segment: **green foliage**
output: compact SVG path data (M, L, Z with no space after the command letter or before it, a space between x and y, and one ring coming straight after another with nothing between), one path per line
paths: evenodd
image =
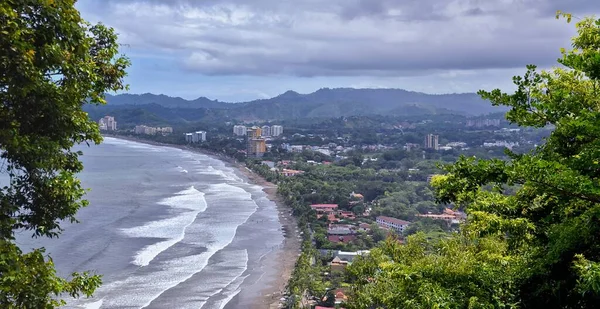
M478 92L494 105L510 107L505 118L519 126L541 128L550 126L552 131L543 144L529 152L518 154L507 150L507 160L461 157L455 164L445 167L446 175L434 177L432 181L439 202L450 203L464 207L468 215L467 223L462 226L461 233L437 241L427 242L423 233L410 236L404 248L390 241L380 249L373 250L371 256L352 265L349 269L356 286L350 308L597 308L600 301L600 158L600 97L599 93L600 65L600 21L587 18L576 23L578 34L573 40L573 50L562 50L561 68L538 72L535 66L528 66L525 75L513 78L518 90L512 95L498 90ZM507 188L515 193L507 196Z
M57 237L61 231L59 224L62 220L74 222L77 210L88 203L82 199L85 191L75 176L83 167L77 156L81 154L71 151L73 144L91 141L98 143L102 140L97 124L89 120L82 108L85 103L103 104L105 91L125 89L122 80L129 60L118 55L117 37L113 30L102 25L90 25L81 18L72 0L38 1L15 0L0 2L0 142L1 156L5 163L1 172L9 176L10 182L0 190L0 300L2 308L51 308L62 304L56 297L66 293L71 296L90 295L100 283L100 277L74 273L69 281L56 276L52 262L44 258L42 249L24 255L14 243L15 230L27 230L37 237Z
M419 233L407 238L406 242L403 246L393 238L388 238L384 245L374 250L367 256L357 258L347 271L348 279L353 282L351 300L346 308L405 308L409 309L444 308L518 308L517 295L513 283L519 276L520 259L506 256L507 248L503 241L492 237L473 239L457 237L436 242L427 241L425 234Z

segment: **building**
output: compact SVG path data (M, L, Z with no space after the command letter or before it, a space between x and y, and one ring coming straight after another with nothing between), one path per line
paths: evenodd
M439 150L439 135L429 134L427 134L427 135L425 138L424 148L429 149Z
M171 127L157 127L157 132L159 132L165 134L172 134L173 132L173 128Z
M395 230L398 234L402 233L406 227L410 224L410 222L403 220L390 217L382 216L380 216L376 218L376 223L381 227Z
M465 148L467 147L467 143L463 142L450 142L449 144L448 142L446 146L454 148Z
M282 175L286 177L290 177L302 174L304 173L304 171L296 170L286 169L282 169L280 173Z
M271 132L270 130L271 136L275 137L279 136L283 134L283 126L278 125L275 125L271 126Z
M173 131L172 127L151 127L144 125L136 125L134 129L134 133L139 134L153 135L159 133L163 134L164 135L173 133Z
M271 127L265 125L261 128L262 132L262 135L265 136L271 136Z
M318 213L331 213L335 212L338 208L338 205L336 204L314 204L310 206L313 209Z
M197 131L193 133L193 137L192 142L196 143L198 142L202 142L206 141L206 131Z
M100 130L111 131L116 131L117 129L117 123L114 118L115 117L110 116L106 116L102 118L98 121L98 122Z
M247 130L246 126L240 125L236 125L233 127L233 131L234 135L241 136L245 136L247 132Z
M137 134L141 134L152 135L156 134L157 131L156 128L143 125L137 125L136 127L135 125L134 132Z
M413 150L414 149L418 149L419 147L419 145L418 144L410 143L406 143L403 147L404 150L409 151Z
M469 127L475 127L479 128L484 127L493 126L497 127L500 126L500 119L479 119L473 120L475 119L469 119L471 120L467 120L466 126Z
M252 127L247 129L246 134L250 139L256 138L260 138L262 135L262 130L260 127L254 126Z
M333 243L349 243L353 241L357 238L356 235L328 235L328 240Z
M372 229L371 228L370 224L366 223L360 223L358 227L358 231L368 232Z
M263 155L266 151L266 142L264 139L260 138L253 138L255 139L250 139L249 142L248 155L253 155L257 157L262 157Z
M262 157L266 150L266 142L262 136L262 128L255 126L247 129L247 155L249 156Z
M329 264L331 273L332 272L343 272L346 268L347 266L351 264L350 262L340 259L340 257L336 256Z
M415 216L419 217L428 218L436 220L441 220L445 221L449 224L458 224L466 218L466 215L463 213L458 211L454 211L448 208L446 208L442 214L433 214L429 213L427 214L419 214Z
M191 133L187 133L185 134L185 138L187 143L197 143L206 141L206 132L204 131L198 131Z
M494 147L504 147L510 149L511 149L516 146L518 147L520 143L516 142L498 141L494 141L496 142L485 142L483 143L483 147L487 148Z

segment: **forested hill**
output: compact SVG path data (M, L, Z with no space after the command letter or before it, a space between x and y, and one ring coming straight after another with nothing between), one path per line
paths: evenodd
M206 109L219 110L225 117L243 120L264 120L310 118L315 117L332 117L379 114L386 115L415 115L449 113L477 115L500 111L474 93L434 95L397 89L384 89L324 88L309 94L302 94L292 91L288 91L278 96L272 98L240 103L230 103L213 100L203 97L193 100L186 100L181 98L150 94L135 95L129 94L115 95L107 95L108 105L100 108L101 112L108 112L116 106L121 111L124 107L142 109L149 105L157 105L172 109Z

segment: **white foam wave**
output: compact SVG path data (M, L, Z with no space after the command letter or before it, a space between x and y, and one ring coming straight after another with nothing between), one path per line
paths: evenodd
M203 301L199 308L203 308L208 298L221 293L225 290L237 290L248 276L242 276L247 269L248 257L248 253L246 249L232 252L227 252L227 257L229 261L225 263L221 263L217 266L232 268L236 268L236 271L228 282L203 282L208 285L215 284L221 287L215 291L211 291L211 295ZM231 293L223 293L228 297L220 302L223 307L236 295L229 296ZM218 278L211 278L211 281L222 281Z
M198 163L197 166L198 168L194 171L197 173L202 174L219 176L227 181L234 182L244 183L245 181L237 175L233 169L223 166L217 166L217 168L214 167L212 161L210 165L206 165L206 163Z
M91 303L89 303L83 306L83 308L88 309L100 309L103 303L103 300L101 300Z
M237 289L232 292L234 293L230 293L227 298L223 300L220 304L219 309L223 309L233 298L241 292L241 290L239 287L243 282L243 280L241 280L241 281L239 284Z
M103 143L108 144L129 147L127 148L145 150L155 152L164 152L172 148L163 146L157 146L143 143L127 140L109 137L104 137Z
M178 166L176 167L178 171L181 171L179 172L183 173L187 174L188 172L187 170L180 166Z
M185 235L185 231L195 220L198 214L206 210L207 204L203 193L197 190L193 186L188 189L175 194L177 195L165 199L158 203L177 209L190 210L181 213L174 217L152 222L142 226L125 229L121 230L124 234L130 237L145 238L166 238L166 240L147 246L137 253L132 263L139 266L146 266L162 252L184 239Z
M154 301L170 289L188 280L195 274L203 270L207 265L209 260L213 255L227 246L233 241L237 229L221 229L220 237L227 238L214 243L208 247L206 252L196 255L188 256L165 262L160 265L162 270L158 271L152 273L152 285L148 285L148 279L146 276L138 277L129 277L120 285L127 286L128 293L120 297L114 297L115 304L126 304L130 303L135 306L139 306L140 302L144 304L140 308L148 307Z

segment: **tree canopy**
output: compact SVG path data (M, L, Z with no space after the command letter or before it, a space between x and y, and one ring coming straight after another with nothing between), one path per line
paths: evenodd
M64 220L74 222L76 212L88 203L82 199L85 192L75 175L84 168L78 158L81 153L72 151L73 144L91 141L98 144L102 140L97 124L90 120L82 108L85 103L104 104L104 92L124 89L125 68L129 65L128 59L118 54L117 37L113 29L100 25L92 25L83 20L74 6L75 0L11 0L0 2L0 151L3 164L0 172L8 176L9 182L0 187L0 308L50 308L63 304L59 297L66 293L74 297L80 294L90 295L100 283L100 277L87 274L73 274L71 279L58 278L53 264L41 248L25 254L14 242L15 231L30 231L36 237L57 237L61 231L59 223Z
M438 201L464 207L469 218L459 234L435 244L425 242L419 234L409 237L405 247L389 242L381 248L372 251L372 255L352 265L349 270L356 283L351 308L597 308L600 302L600 129L600 20L585 18L576 23L577 33L571 50L561 49L560 67L540 72L532 65L528 66L526 73L513 79L517 89L512 95L498 90L478 92L493 104L510 107L505 117L512 123L527 127L553 127L552 131L543 144L528 153L518 154L507 151L508 160L485 160L472 157L462 157L455 163L446 167L446 174L432 179ZM504 194L508 186L517 186L513 195Z

